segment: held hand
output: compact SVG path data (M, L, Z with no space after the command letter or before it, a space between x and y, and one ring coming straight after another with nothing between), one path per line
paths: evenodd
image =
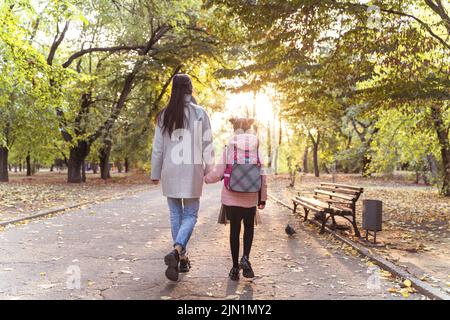
M158 185L159 184L159 180L151 180L154 185Z
M265 204L260 204L259 206L258 204L258 209L263 210L265 208Z

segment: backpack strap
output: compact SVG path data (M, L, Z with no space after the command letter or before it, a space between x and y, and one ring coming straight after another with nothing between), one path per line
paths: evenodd
M246 146L244 150L244 161L246 164L250 163L250 154L249 139L247 136L246 141L245 147Z
M257 163L260 167L261 165L261 163L259 155L259 140L257 137Z
M228 162L229 152L229 148L228 144L225 144L224 148L225 152L225 167L228 167Z

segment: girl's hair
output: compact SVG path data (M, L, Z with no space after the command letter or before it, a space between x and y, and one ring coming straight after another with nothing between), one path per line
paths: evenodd
M176 74L173 79L172 83L172 87L170 99L168 104L157 116L157 123L161 126L163 134L166 130L170 136L175 129L181 129L185 127L185 115L184 110L186 103L185 99L185 95L192 95L193 89L192 82L188 75L184 74Z
M232 123L235 132L236 131L241 131L246 132L251 129L252 126L254 122L254 119L248 118L232 118L228 120Z

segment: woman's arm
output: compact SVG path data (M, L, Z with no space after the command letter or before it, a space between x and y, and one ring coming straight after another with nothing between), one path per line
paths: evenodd
M162 132L160 126L156 124L155 132L154 136L152 149L151 166L151 180L161 180L161 174L163 161L164 141Z

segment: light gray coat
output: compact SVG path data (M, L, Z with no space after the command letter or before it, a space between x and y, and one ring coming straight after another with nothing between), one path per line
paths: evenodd
M201 107L187 100L185 110L186 120L186 130L174 130L171 138L166 130L163 134L159 124L156 125L152 149L151 170L151 180L161 180L163 195L167 197L176 198L198 198L202 195L203 181L204 176L211 170L214 163L214 156L210 120L205 110Z

